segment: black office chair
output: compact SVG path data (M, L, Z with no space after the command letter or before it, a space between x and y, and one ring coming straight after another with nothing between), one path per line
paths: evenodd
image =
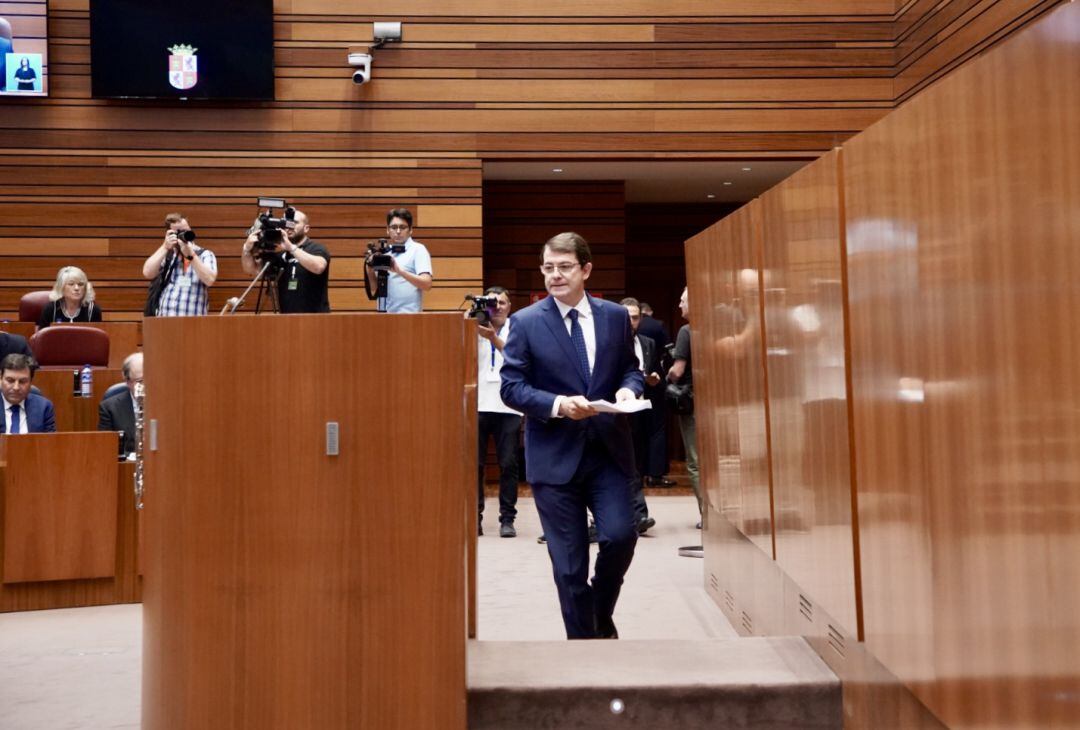
M106 390L101 399L103 401L122 392L129 390L126 382L121 382L112 385Z

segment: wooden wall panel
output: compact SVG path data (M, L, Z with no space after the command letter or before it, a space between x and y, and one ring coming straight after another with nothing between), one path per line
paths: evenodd
M484 186L484 286L501 285L512 291L514 309L528 305L530 292L545 294L543 277L539 270L542 245L551 237L564 231L575 231L587 238L593 255L594 269L587 286L590 292L618 302L625 294L625 217L624 186L622 182L588 181L584 182L516 181L489 180Z
M779 565L804 590L805 613L819 603L851 637L858 637L855 592L854 556L841 261L841 220L838 171L839 151L831 151L760 197L762 212L772 471L775 514L776 558Z
M768 428L759 277L761 265L761 209L755 200L687 242L687 264L696 408L695 414L701 484L710 508L729 520L771 558L775 552L772 537L772 499L768 458Z
M978 54L991 47L1066 0L909 0L898 13L895 28L895 76L894 95L896 103L900 103Z
M1080 726L1077 589L1080 584L1080 474L1076 327L1079 226L1073 212L1080 204L1080 149L1074 132L1080 119L1080 83L1072 72L1080 63L1080 6L1070 3L937 85L843 147L850 289L855 428L866 643L950 727L1050 728Z

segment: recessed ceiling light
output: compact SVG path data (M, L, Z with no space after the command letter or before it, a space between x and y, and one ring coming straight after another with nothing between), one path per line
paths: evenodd
M751 171L752 168L750 167L743 167L742 170L745 171Z
M709 199L715 199L715 194L707 194L706 198L707 197Z
M733 183L730 181L725 181L724 180L723 185L727 186L731 186Z
M554 173L561 173L563 172L563 168L553 168L552 171Z

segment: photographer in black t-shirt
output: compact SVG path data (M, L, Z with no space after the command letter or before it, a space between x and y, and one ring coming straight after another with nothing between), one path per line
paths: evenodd
M326 248L307 237L310 227L307 215L296 209L294 218L296 227L288 230L286 239L274 249L274 256L280 257L281 265L277 280L278 304L281 313L315 313L330 312L328 289L330 254ZM242 260L243 270L250 275L257 275L262 265L256 259L253 251L259 236L258 232L250 234L243 245Z

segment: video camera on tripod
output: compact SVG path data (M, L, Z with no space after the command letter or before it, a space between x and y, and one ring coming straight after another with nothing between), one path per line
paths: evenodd
M276 253L277 247L283 243L291 230L296 226L295 217L296 211L283 199L259 197L257 205L261 208L266 208L257 217L249 231L249 235L257 233L258 237L252 248L252 252L255 257L263 261L271 261L281 264L280 259L272 255ZM275 217L271 211L282 210L280 217Z
M365 258L365 264L375 272L376 278L376 286L373 293L369 280L365 276L365 289L369 300L373 300L386 297L389 273L393 266L393 254L405 253L406 247L405 243L391 243L385 238L381 238L376 241L368 243Z

